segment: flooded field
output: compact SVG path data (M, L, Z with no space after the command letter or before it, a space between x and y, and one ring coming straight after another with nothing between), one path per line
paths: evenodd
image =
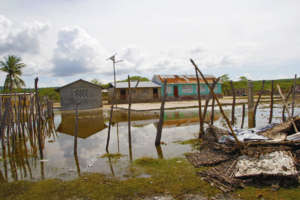
M109 153L118 155L114 157L108 157L102 156L106 153L105 149L107 136L107 131L109 116L109 110L92 110L79 112L78 149L78 157L74 157L73 151L75 126L75 116L74 112L68 111L63 112L57 111L54 118L55 123L56 135L46 138L44 150L44 158L42 162L35 158L29 156L25 163L23 159L16 166L18 175L16 179L38 180L42 178L57 178L65 180L73 179L82 173L96 172L118 177L123 178L130 176L129 163L136 159L143 157L164 158L183 157L184 153L193 151L192 145L184 145L179 143L182 141L197 138L199 133L199 129L198 108L192 109L169 110L165 111L162 139L163 143L160 148L156 148L154 144L159 118L159 111L137 112L132 112L131 145L133 149L129 149L127 111L120 111L114 112L109 149ZM269 116L269 109L267 105L261 105L258 110L257 115L257 128L267 125ZM0 166L1 174L7 176L9 180L13 180L11 173L13 168L1 158ZM282 110L282 106L276 105L274 111L274 115L273 122L277 123L281 122ZM240 127L242 111L242 106L236 106L236 127ZM215 125L225 127L225 121L216 110L215 119ZM230 117L231 107L225 107L226 114ZM299 105L295 112L296 116L300 114ZM245 128L247 125L247 116L245 119Z

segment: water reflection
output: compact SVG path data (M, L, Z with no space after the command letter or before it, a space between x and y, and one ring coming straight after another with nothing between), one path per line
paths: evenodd
M118 159L107 157L101 158L101 155L106 153L105 148L107 133L107 125L109 117L109 111L100 109L89 111L80 111L78 125L79 129L78 134L78 155L73 154L75 119L75 112L59 112L55 114L55 124L57 132L57 136L54 140L45 140L44 147L44 158L46 162L37 162L36 158L29 156L34 154L30 148L28 154L18 157L12 157L8 155L7 158L0 161L0 181L7 180L12 177L10 180L29 179L58 178L68 180L76 177L85 172L97 172L119 177L126 176L128 165L135 159L143 157L161 158L160 159L180 156L193 149L188 145L183 145L173 142L197 138L199 131L198 109L172 110L165 111L165 122L162 134L162 140L166 145L155 147L154 143L156 134L156 128L159 116L157 112L131 112L132 118L131 138L128 134L128 130L127 111L118 111L114 113L113 122L111 129L111 134L110 153L114 154L120 152L123 156ZM268 115L268 109L259 109L257 114L258 118L258 125L266 124L265 116ZM222 118L216 110L215 117L215 125L222 125ZM237 106L236 112L237 124L240 123L240 110ZM281 110L279 107L278 112L274 111L275 116L281 116ZM230 115L230 111L227 107L227 114ZM210 116L209 112L206 116ZM5 151L5 148L0 151ZM11 154L11 151L6 152Z
M99 132L107 127L107 126L104 122L103 111L101 110L94 110L92 111L80 111L79 115L78 126L78 137L84 139L89 137ZM58 128L57 129L58 132L74 136L75 130L75 112L69 111L65 112L61 112L61 121Z

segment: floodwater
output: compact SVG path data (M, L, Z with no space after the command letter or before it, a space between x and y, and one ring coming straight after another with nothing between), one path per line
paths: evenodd
M156 148L154 144L159 118L159 111L138 112L136 111L131 113L131 143L132 149L129 148L127 111L118 111L113 114L113 121L109 146L109 154L121 153L121 158L114 158L100 157L106 153L105 149L108 129L109 110L91 110L79 112L78 135L78 157L74 157L73 153L75 125L75 116L74 112L70 111L61 112L57 111L54 118L56 131L56 137L46 138L44 150L44 156L43 163L33 157L28 159L27 171L31 171L30 175L24 171L24 167L19 169L19 174L18 179L38 180L42 178L57 178L65 180L73 179L81 173L97 172L126 179L129 173L128 165L135 159L143 157L163 158L182 157L187 152L193 151L192 146L179 144L178 141L182 141L197 138L199 130L198 108L193 109L165 110L164 123L161 140L163 143L160 148ZM269 116L269 108L262 104L257 111L257 127L262 127L267 125ZM282 109L279 105L275 105L273 122L281 123L281 118ZM225 121L216 108L215 119L215 125L220 126L225 126ZM239 127L241 123L242 107L237 105L236 110L236 127ZM11 180L9 167L4 169L3 160L0 159L0 171L3 175L7 171L9 180ZM228 106L225 109L226 115L230 117L232 107ZM300 114L299 106L295 111L296 116ZM246 113L245 124L245 129L247 125L247 115Z

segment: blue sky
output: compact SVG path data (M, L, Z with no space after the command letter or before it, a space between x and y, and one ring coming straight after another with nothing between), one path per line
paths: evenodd
M117 65L118 79L126 78L128 74L145 76L151 78L153 74L194 74L193 66L189 63L189 58L195 59L204 73L217 75L227 74L236 81L240 76L246 76L251 79L267 79L290 78L300 71L300 24L298 20L300 16L300 0L263 0L241 1L237 0L217 1L191 0L187 1L177 0L154 0L150 1L142 0L87 0L83 1L77 0L5 0L0 2L0 60L11 53L20 56L27 65L23 77L28 87L32 87L34 77L38 75L40 79L40 86L60 86L80 78L87 80L96 78L103 82L113 81L112 63L105 59L115 53L123 62ZM4 82L5 74L0 72L0 82Z

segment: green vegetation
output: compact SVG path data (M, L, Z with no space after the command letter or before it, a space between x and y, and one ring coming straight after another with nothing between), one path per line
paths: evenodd
M100 174L93 173L89 174L83 174L81 177L71 181L63 181L55 179L44 180L35 182L25 181L20 181L9 183L2 183L0 189L0 199L22 199L27 200L43 199L47 200L58 199L103 199L107 200L114 199L126 199L130 200L135 199L140 199L147 196L151 196L160 194L162 195L167 194L179 198L184 194L188 193L195 194L200 193L203 195L208 197L215 196L219 191L200 179L196 174L196 169L184 159L178 158L167 160L161 159L144 158L136 160L132 165L130 171L138 171L141 173L145 173L151 176L150 178L142 178L132 177L126 180L122 180L105 176Z
M289 91L294 81L294 79L277 79L279 80L274 80L274 83L275 91L277 91L276 86L276 84L279 84L282 90L285 92ZM245 76L241 76L239 81L235 81L233 82L235 90L236 89L247 89L247 79ZM231 91L230 80L227 74L226 74L222 76L221 77L222 83L222 87L223 93L227 91ZM262 84L262 80L255 80L257 81L253 81L253 86L255 94L256 93L261 90ZM264 90L266 91L270 91L271 89L271 80L266 80L265 83ZM300 84L300 78L298 78L296 82L298 84Z
M149 81L149 79L145 77L137 76L131 76L130 79L132 81ZM128 82L128 77L127 79L119 81L117 82Z
M193 139L192 139L181 141L175 141L174 143L180 144L183 145L192 145L190 146L194 149L199 149L202 143L202 140L197 138Z
M126 156L119 153L111 154L113 153L106 153L102 155L101 154L101 158L106 158L119 159L124 156Z
M14 88L15 89L20 88L23 86L25 86L25 82L19 77L22 75L22 70L26 65L23 63L21 63L22 59L19 57L12 55L7 56L4 61L0 61L0 65L2 66L0 69L2 71L6 73L7 73L7 75L4 84L4 90L7 91L12 92Z
M102 174L94 173L86 173L74 180L68 181L64 181L56 179L50 179L32 182L30 181L19 181L8 183L0 183L0 199L15 200L32 200L43 199L47 200L66 199L103 199L107 200L120 199L130 200L141 199L155 195L170 195L177 199L182 199L183 194L199 194L209 199L214 196L221 193L220 191L211 186L196 175L196 172L207 168L195 169L185 158L175 158L166 160L162 159L156 159L145 157L134 161L129 169L131 173L126 180L109 177ZM246 187L246 188L238 190L232 194L233 198L249 200L258 199L272 200L279 199L291 200L296 199L300 196L300 187L286 188L281 188L277 191L273 191L270 187ZM146 179L142 175L148 175Z

